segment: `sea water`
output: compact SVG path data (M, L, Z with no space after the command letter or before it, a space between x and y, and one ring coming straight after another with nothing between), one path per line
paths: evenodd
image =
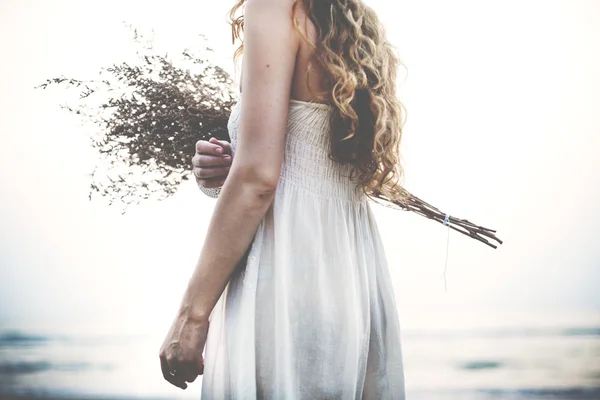
M509 313L502 316L486 315L462 317L452 315L438 318L419 313L403 318L403 344L407 398L411 400L459 399L464 400L513 399L600 399L600 312L549 314L517 315ZM201 378L185 391L171 386L161 377L158 355L163 333L120 334L91 329L84 332L71 326L55 327L51 329L33 328L33 324L5 325L0 328L0 397L17 394L34 398L179 399L196 399L200 397Z

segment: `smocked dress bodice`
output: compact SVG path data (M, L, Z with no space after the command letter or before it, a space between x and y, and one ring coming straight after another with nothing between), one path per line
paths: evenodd
M366 201L365 195L357 194L356 186L350 179L350 166L342 166L329 159L330 145L330 125L331 107L324 104L294 100L290 100L285 137L284 155L281 169L280 178L295 186L322 196L329 196L349 201ZM241 99L233 106L228 123L228 129L233 149L237 148L241 107Z

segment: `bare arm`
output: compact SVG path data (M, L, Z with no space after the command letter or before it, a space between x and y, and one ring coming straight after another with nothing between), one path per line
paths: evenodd
M215 207L201 254L184 296L180 313L194 319L206 320L223 291L235 267L249 246L260 223L273 200L282 162L285 132L295 60L299 45L292 21L290 3L278 0L251 0L245 7L245 22L244 75L239 139L236 155Z
M291 1L273 0L249 0L245 9L245 43L243 92L237 150L230 169L215 206L202 251L182 300L181 306L161 347L159 355L162 372L165 379L174 385L184 389L203 372L203 360L201 355L208 332L208 318L228 282L235 267L251 243L258 227L274 198L283 156L284 139L295 60L299 44L291 18Z

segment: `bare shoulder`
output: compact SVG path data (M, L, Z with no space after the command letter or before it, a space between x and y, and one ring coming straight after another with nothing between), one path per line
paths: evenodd
M245 18L250 17L258 17L266 15L272 16L276 15L283 16L291 16L293 0L248 0L245 6L244 13ZM271 22L277 22L276 20Z
M247 38L255 38L262 37L267 38L271 41L287 42L297 49L297 43L289 43L297 41L292 15L293 0L248 0L244 10L244 36Z

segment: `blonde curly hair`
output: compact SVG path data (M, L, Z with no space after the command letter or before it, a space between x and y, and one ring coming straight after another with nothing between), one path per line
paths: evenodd
M323 86L331 89L317 94L317 99L331 104L333 108L331 119L330 159L343 165L351 165L352 177L367 196L373 199L404 203L408 195L401 185L404 177L399 150L406 113L405 108L396 95L397 68L402 64L393 47L388 41L384 30L375 12L359 0L293 0L294 23L301 37L315 49L308 72L315 62L325 71ZM239 0L229 12L231 22L233 43L240 39L241 43L234 55L234 61L243 53L243 15L237 15L247 0ZM315 44L301 31L296 14L298 7L302 7L317 30L318 39Z

